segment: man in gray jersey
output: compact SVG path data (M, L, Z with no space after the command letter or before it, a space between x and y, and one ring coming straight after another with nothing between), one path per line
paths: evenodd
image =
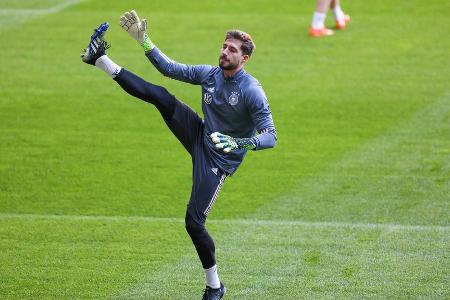
M227 32L217 67L206 65L187 65L178 63L170 59L153 44L147 33L147 20L141 21L135 11L130 11L121 16L120 24L122 28L141 44L148 59L164 76L202 86L202 108L204 115L203 120L191 109L161 87L149 83L114 63L104 52L108 47L103 37L109 25L105 23L95 30L87 49L82 54L82 61L97 66L108 74L128 93L156 106L169 128L191 155L193 164L193 182L191 195L185 217L187 231L196 249L205 272L206 286L202 299L221 299L226 291L218 276L215 255L215 245L205 226L206 219L217 197L225 178L233 174L239 166L248 150L257 150L274 147L276 142L276 133L266 96L259 82L243 70L255 47L250 35L237 29Z

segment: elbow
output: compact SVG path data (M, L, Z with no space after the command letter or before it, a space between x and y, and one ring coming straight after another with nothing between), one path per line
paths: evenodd
M267 138L263 141L259 140L259 141L255 150L259 150L266 149L274 148L276 145L277 140L276 136L272 136L271 138Z
M275 148L277 141L277 135L275 130L270 130L265 134L266 136L264 144L265 144L262 148L268 149L271 148Z

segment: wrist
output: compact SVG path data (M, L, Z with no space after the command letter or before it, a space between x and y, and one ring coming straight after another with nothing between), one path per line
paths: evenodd
M145 33L143 42L140 43L146 53L149 52L151 52L155 46L150 39L147 34L146 35Z
M255 150L256 148L256 142L254 138L237 138L236 141L239 149L251 150Z

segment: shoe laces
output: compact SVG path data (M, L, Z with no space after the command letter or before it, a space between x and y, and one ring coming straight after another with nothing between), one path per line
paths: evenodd
M105 40L102 40L102 44L105 50L109 49L111 46L112 45L108 44Z
M110 48L112 46L109 43L101 38L98 39L98 44L96 48L97 50L98 52L98 50L103 48L103 50L106 50Z
M92 37L95 36L95 32L96 33L100 34L94 39L96 39L100 42L98 46L99 49L102 45L105 50L106 50L110 48L112 46L106 42L103 38L104 31L100 29L101 27L98 28L94 29L94 35L93 33Z

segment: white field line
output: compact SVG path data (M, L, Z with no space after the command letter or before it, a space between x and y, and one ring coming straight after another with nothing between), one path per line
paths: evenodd
M67 0L51 7L31 9L23 8L25 9L16 9L0 8L0 29L5 28L11 26L13 27L31 20L35 18L59 12L68 7L79 3L85 0Z
M416 225L394 224L372 223L327 222L313 222L294 220L272 220L250 219L212 219L207 221L208 224L235 225L262 226L293 226L319 228L337 228L360 229L376 229L408 231L436 231L445 232L450 231L450 226L428 225ZM134 216L99 216L77 215L63 215L41 214L27 214L5 213L0 213L0 220L11 219L32 219L36 220L40 219L82 221L107 221L114 222L133 221L156 222L179 223L184 223L184 218L158 217Z
M43 8L29 9L23 8L25 9L13 9L3 8L0 10L1 14L23 14L27 15L31 14L44 15L58 12L70 6L77 4L84 0L67 0L54 6L50 7Z

